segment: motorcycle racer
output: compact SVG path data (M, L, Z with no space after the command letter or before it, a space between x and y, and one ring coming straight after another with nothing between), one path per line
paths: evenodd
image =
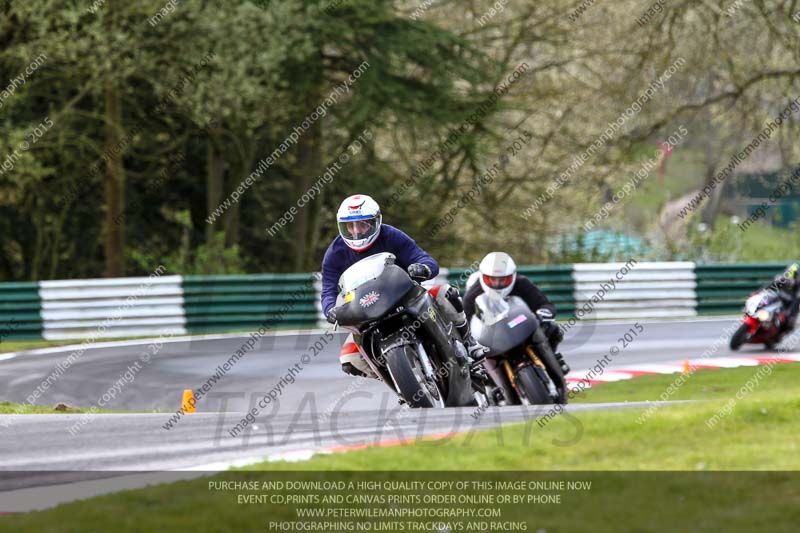
M476 313L475 299L481 294L485 293L504 299L510 296L519 296L538 317L544 333L565 376L570 369L563 356L557 349L558 345L563 339L563 333L555 322L556 310L555 306L540 289L525 276L518 274L516 264L509 254L502 252L491 252L484 257L479 266L479 273L474 274L480 282L468 286L463 302L465 312L468 322Z
M328 247L322 262L322 280L321 303L323 313L331 324L336 322L335 308L340 275L349 267L364 258L382 252L389 252L396 256L395 264L406 270L412 279L419 282L435 278L439 272L439 264L410 237L399 229L383 223L379 205L370 196L358 194L346 198L341 204L337 212L337 222L339 234ZM446 319L452 321L462 338L469 354L474 359L482 353L483 349L472 337L458 290L449 284L443 284L429 290ZM350 333L340 352L340 362L345 373L356 376L377 377L361 353L360 340Z
M784 331L790 331L794 329L800 304L800 276L797 275L800 268L800 263L794 262L781 274L775 277L773 281L768 287L776 289L786 311L786 321L784 325Z

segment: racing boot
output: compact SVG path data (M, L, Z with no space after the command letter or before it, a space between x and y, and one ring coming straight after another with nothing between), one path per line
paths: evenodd
M563 355L559 352L554 352L555 357L562 370L562 374L566 375L570 372L571 368L570 367L566 362Z
M487 348L479 344L473 337L470 331L469 322L465 319L463 323L455 326L462 338L470 358L470 362L473 366L476 363L482 362L484 358L484 354L489 351Z

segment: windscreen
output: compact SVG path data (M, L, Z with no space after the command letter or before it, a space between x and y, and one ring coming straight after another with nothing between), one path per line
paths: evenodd
M509 305L504 299L497 297L493 297L485 293L478 296L476 302L476 306L480 308L481 312L480 318L482 323L487 326L492 325L508 317Z
M393 254L384 252L365 258L349 267L340 277L339 282L339 289L340 293L345 293L355 289L367 281L377 278L383 271L386 265L394 263L395 257Z

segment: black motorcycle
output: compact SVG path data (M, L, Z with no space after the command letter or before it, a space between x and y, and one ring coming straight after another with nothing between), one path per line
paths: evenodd
M567 403L567 389L563 374L536 316L522 299L515 296L505 299L482 294L476 299L476 313L471 322L471 327L478 342L489 349L486 357L496 362L497 371L491 374L507 403L516 405L523 404L540 404Z
M395 256L389 253L380 253L361 260L347 269L340 277L336 312L337 324L350 330L361 339L360 344L373 371L411 407L443 407L484 405L488 404L479 379L473 379L468 356L462 340L453 324L443 318L432 297L425 288L410 278L406 271L394 264Z

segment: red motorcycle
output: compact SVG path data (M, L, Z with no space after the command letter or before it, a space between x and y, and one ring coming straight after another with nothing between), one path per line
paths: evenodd
M743 322L733 335L730 341L730 349L736 351L744 344L764 344L767 348L772 349L779 344L782 337L786 332L786 314L783 302L778 292L773 289L765 289L755 292L747 299L744 308L745 314Z

